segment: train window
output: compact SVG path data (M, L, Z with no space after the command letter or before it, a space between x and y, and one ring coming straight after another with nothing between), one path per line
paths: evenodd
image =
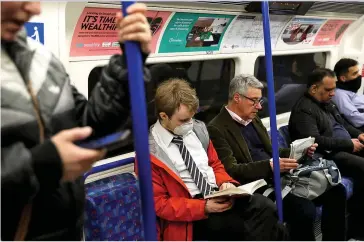
M167 63L161 63L148 65L153 79L145 85L147 107L148 125L154 124L157 119L154 103L154 97L157 86L162 82L172 77L182 78L189 82L196 90L200 101L200 106L198 112L194 117L207 123L218 114L222 106L227 103L228 95L228 88L230 81L235 76L235 63L233 59L221 59L217 60L212 60L185 62ZM101 74L102 67L96 67L90 72L88 83L89 97ZM132 139L130 144L120 150L108 154L109 157L134 151ZM132 129L132 121L130 118L122 128L128 129Z
M321 67L325 67L326 61L326 53L321 52L319 53L312 53L292 55L277 56L273 56L273 64L274 82L276 105L276 113L279 114L289 112L300 96L304 93L306 89L307 75L312 72L316 68ZM265 62L264 56L257 58L255 66L255 76L266 85L263 91L263 97L267 98L267 92ZM259 114L261 118L268 117L269 115L268 106L268 102L265 102L262 109Z
M227 102L228 96L228 88L230 81L235 76L235 63L233 59L221 59L217 60L211 60L162 64L149 65L152 75L152 82L147 85L148 116L151 123L156 121L154 110L154 105L153 100L156 88L159 83L171 77L177 77L185 79L195 88L200 101L200 105L199 110L195 117L207 123L215 116L218 114L222 106ZM161 77L161 73L165 73Z

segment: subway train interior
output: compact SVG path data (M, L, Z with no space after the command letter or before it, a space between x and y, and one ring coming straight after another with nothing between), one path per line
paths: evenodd
M145 85L148 126L157 121L153 104L156 87L166 74L163 65L167 65L173 76L187 80L196 91L200 102L195 118L208 124L227 103L230 80L240 74L252 74L265 85L262 91L264 101L259 116L268 131L274 129L270 125L268 93L262 13L254 2L244 1L189 1L181 2L152 1L145 2L148 8L147 17L152 33L152 53L147 57L146 65L153 70L151 82ZM350 58L357 61L362 79L358 94L364 95L364 2L328 1L316 2L270 2L270 29L276 109L277 130L288 125L291 110L293 106L306 89L307 77L314 69L319 67L332 69L341 58ZM95 1L71 2L41 1L42 13L32 18L26 26L28 36L40 42L61 60L69 75L72 83L85 97L89 97L101 74L102 68L106 65L113 54L121 53L117 39L115 15L121 8L121 3L116 1ZM108 154L106 158L95 163L91 171L85 174L86 198L84 240L144 240L138 185L119 192L118 180L121 175L128 174L121 182L127 183L135 177L134 168L135 151L132 134L121 149ZM321 240L320 214L314 227L317 240ZM132 118L122 128L132 130ZM199 34L206 29L210 30L204 35ZM348 185L352 189L353 185L349 178ZM123 207L116 210L115 203ZM99 197L94 199L96 193Z

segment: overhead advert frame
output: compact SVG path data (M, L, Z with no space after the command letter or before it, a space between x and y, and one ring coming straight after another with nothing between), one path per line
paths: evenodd
M151 10L146 13L153 34L152 43L152 53L161 56L168 56L178 53L190 55L197 52L204 52L208 54L262 51L264 47L262 18L260 14L216 14L162 11ZM310 47L336 45L340 44L341 38L354 19L329 19L312 17L277 15L270 15L271 31L271 41L272 49L295 49L299 45ZM70 48L70 57L86 57L109 56L121 52L117 38L115 19L116 13L120 11L119 8L91 7L84 8L78 20L72 36Z
M194 52L199 51L218 51L225 32L227 28L235 16L233 15L208 14L196 13L186 13L177 12L173 16L167 26L160 43L158 53Z
M83 11L77 22L71 41L70 52L70 57L95 56L100 56L111 55L121 53L120 47L118 41L116 25L116 13L120 12L119 8L86 7ZM147 11L147 18L149 22L153 36L152 41L152 53L155 52L157 43L160 35L161 35L163 26L165 24L172 12L164 11Z

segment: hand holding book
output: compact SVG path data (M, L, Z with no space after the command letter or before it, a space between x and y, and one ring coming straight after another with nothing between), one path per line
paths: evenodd
M237 187L233 186L219 191L217 191L205 197L205 199L208 199L220 197L236 197L247 196L251 195L258 189L263 186L267 185L266 181L263 179L261 179L256 181Z
M223 183L220 187L219 189L220 191L223 190L230 188L235 188L236 186L234 184L230 183Z
M234 203L234 199L231 197L216 197L214 198L206 200L205 211L206 214L213 213L218 213L223 212L228 210L232 207Z

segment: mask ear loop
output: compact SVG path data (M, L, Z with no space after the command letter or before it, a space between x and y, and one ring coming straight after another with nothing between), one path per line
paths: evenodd
M174 131L168 128L166 124L165 127L165 129L172 133L173 135L177 136L174 132ZM168 120L171 121L170 117L167 115ZM162 126L164 127L163 124Z

